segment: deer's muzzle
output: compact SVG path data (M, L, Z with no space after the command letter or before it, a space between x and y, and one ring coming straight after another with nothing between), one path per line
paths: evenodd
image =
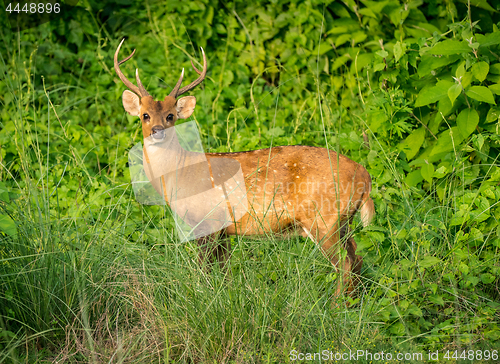
M161 126L154 126L151 131L151 136L155 139L163 139L165 136L164 128Z

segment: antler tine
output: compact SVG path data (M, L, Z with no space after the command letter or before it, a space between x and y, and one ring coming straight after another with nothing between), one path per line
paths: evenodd
M136 49L134 49L130 55L124 59L118 62L118 65L120 65L124 63L130 59L132 58L135 53ZM121 44L120 42L120 46L121 48ZM122 42L123 44L123 39Z
M182 82L184 74L184 69L183 67L181 74L181 75L178 81L173 89L169 95L170 96L176 98L179 94L179 88Z
M141 97L150 96L149 94L144 87L139 77L138 69L136 69L136 80L139 88L140 94L141 92Z
M202 72L197 69L194 64L192 60L191 59L191 64L194 70L195 70L200 76Z
M201 83L204 79L206 75L207 69L207 65L206 56L204 51L202 47L200 47L203 55L204 66L203 67L203 71L201 72L195 68L192 62L192 65L194 69L200 76L194 81L190 84L184 87L177 92L176 97L192 89Z
M118 55L122 45L126 38L123 38L118 47L114 55L114 67L117 74L124 84L132 91L137 94L141 96L141 97L149 95L145 90L140 81L137 76L137 78L142 89L135 85L125 77L119 66L130 59L135 53L135 48L129 56L119 62L118 61Z

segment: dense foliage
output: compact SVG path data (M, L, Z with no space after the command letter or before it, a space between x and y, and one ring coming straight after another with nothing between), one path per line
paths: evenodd
M54 21L18 33L1 23L0 145L0 362L30 356L52 360L114 360L150 362L159 357L176 362L285 362L291 349L303 351L368 349L367 337L375 350L427 350L488 349L498 347L499 329L500 154L500 8L485 0L267 1L256 4L210 0L150 2L117 1L85 1ZM350 307L331 305L335 275L311 243L294 235L258 239L234 238L230 278L218 271L208 275L197 267L193 244L177 244L170 212L159 206L143 206L134 201L127 164L127 151L142 138L138 119L125 115L120 98L124 88L112 69L114 50L125 35L124 55L137 47L134 59L121 67L131 79L137 67L147 90L159 100L167 95L184 67L187 80L195 77L189 61L199 65L202 45L208 56L209 72L203 86L191 92L198 99L194 116L208 151L241 151L277 145L304 144L331 148L366 166L372 177L377 217L364 231L355 223L358 254L363 255L362 288Z

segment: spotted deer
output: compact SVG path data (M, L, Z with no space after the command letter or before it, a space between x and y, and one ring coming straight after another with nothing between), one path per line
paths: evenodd
M363 259L355 253L357 246L349 231L349 226L356 212L360 209L362 225L367 226L375 215L374 204L370 197L371 185L370 175L364 167L344 156L326 148L296 145L292 146L279 146L258 150L229 153L205 153L206 160L214 162L220 158L231 158L241 165L246 186L248 207L247 213L222 231L222 235L260 235L279 232L291 227L302 229L301 235L315 241L320 247L322 252L342 274L337 289L339 295L345 287L349 293L354 289L357 279L351 273L359 274ZM207 60L203 50L203 71L199 70L192 64L199 77L188 85L180 88L184 74L184 70L170 94L161 101L156 101L145 89L136 70L136 85L127 79L119 67L134 55L136 49L127 57L118 62L118 55L124 39L114 53L114 66L116 73L128 89L123 92L122 100L125 110L131 115L141 117L143 136L152 142L163 140L165 130L174 126L178 119L187 119L193 114L197 99L193 96L177 97L191 90L203 81L207 72ZM229 258L230 244L226 240L212 236L198 239L198 243L201 247L200 260L225 262ZM196 157L196 153L179 148L171 159L187 159ZM341 248L347 251L345 259L341 259ZM155 157L144 155L147 160Z

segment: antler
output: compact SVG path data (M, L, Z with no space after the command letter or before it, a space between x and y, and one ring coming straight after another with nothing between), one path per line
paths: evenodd
M135 53L135 48L129 56L119 62L118 61L118 54L122 45L125 40L125 37L120 43L114 55L114 67L117 74L124 84L132 91L137 94L141 96L141 97L150 96L148 92L145 89L142 83L139 78L138 69L136 69L136 78L138 86L136 86L130 81L126 78L120 69L119 66L127 61L132 58Z
M203 71L201 72L195 67L192 61L191 62L192 66L196 72L200 75L197 79L190 84L184 87L179 90L179 88L182 82L184 74L184 69L183 69L180 77L176 85L172 91L169 96L176 98L179 96L192 89L201 83L204 79L206 75L207 69L207 65L206 56L202 47L200 47L203 55L204 66L203 67Z

